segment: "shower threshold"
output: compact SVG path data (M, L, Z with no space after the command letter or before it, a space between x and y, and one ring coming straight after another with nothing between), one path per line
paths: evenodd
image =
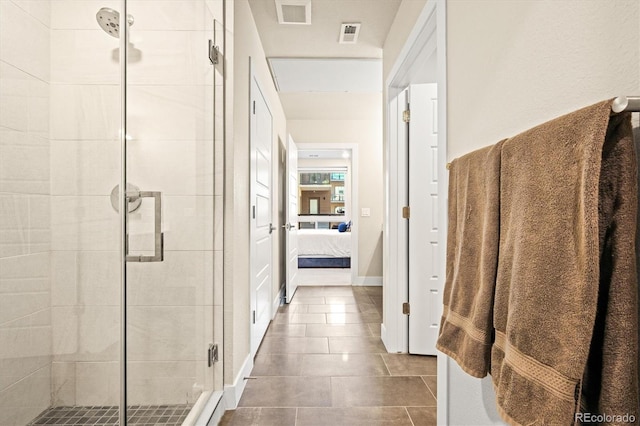
M28 425L88 425L115 426L119 424L118 407L114 406L78 406L74 407L55 407L47 409ZM181 426L193 406L186 405L157 405L129 406L127 410L127 424L140 426L145 425L160 425Z

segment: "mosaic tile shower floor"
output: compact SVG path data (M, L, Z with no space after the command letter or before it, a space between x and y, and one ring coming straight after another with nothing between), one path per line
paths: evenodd
M119 424L118 413L118 408L111 406L84 406L80 407L58 407L47 409L28 425L52 425L56 426L81 425L115 426ZM158 406L129 406L127 424L141 426L153 425L180 426L191 410L191 405L162 405Z

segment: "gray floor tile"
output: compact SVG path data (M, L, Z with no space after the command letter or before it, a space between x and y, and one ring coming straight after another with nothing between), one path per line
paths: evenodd
M331 405L331 382L329 377L306 377L302 376L294 377L290 376L284 377L265 377L267 376L248 381L241 399L239 406L244 407L319 407Z
M359 323L355 324L307 324L306 336L310 337L327 336L325 337L352 336L372 336L371 331L367 324Z
M384 354L383 357L391 374L397 376L422 376L437 375L437 358L434 356L427 356L403 354Z
M294 376L301 375L301 371L303 356L302 354L274 354L264 353L260 352L256 357L254 361L254 366L251 372L251 376L278 376L289 375Z
M329 347L330 353L387 353L386 349L379 337L364 336L366 337L329 337Z
M219 426L245 426L249 425L272 426L294 426L296 423L296 408L246 408L240 407L235 410L227 412L219 424Z
M301 374L308 376L323 376L327 377L344 376L387 376L389 374L384 362L379 354L348 354L324 354L304 355L302 362Z
M324 337L265 337L260 348L260 352L267 354L279 353L283 354L290 353L329 353L328 342L328 338Z
M431 391L433 395L437 398L437 376L433 375L434 376L423 376L422 378L425 382Z
M238 409L225 414L220 425L293 425L298 426L373 425L403 425L426 426L435 425L437 388L436 371L436 358L403 354L388 354L380 338L380 324L382 317L382 287L316 286L299 288L291 304L280 307L254 360L253 379L248 381Z
M299 408L296 426L325 426L329 425L334 426L413 426L406 410L402 407L357 407L335 408Z
M436 426L437 422L437 413L435 407L407 407L408 412L414 425L415 426Z
M344 407L353 406L436 406L436 401L429 391L423 380L419 377L393 377L331 377L332 391L332 405Z

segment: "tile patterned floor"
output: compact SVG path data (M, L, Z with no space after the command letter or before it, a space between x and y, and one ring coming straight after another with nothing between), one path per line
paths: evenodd
M287 426L385 425L430 426L436 424L436 358L401 354L388 354L379 338L382 309L382 287L323 286L299 287L292 303L281 307L269 328L254 362L254 368L237 409L226 413L219 425L225 426L267 425Z
M39 415L30 425L93 425L114 426L119 424L118 407L102 406L82 406L78 407L57 407L49 409ZM153 425L174 426L181 425L191 410L191 405L162 405L160 406L132 406L128 408L128 419L127 424L139 426Z

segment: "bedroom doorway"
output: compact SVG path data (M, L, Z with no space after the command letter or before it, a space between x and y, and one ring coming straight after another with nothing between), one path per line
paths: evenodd
M354 284L354 262L356 266L357 240L354 217L356 194L354 186L354 147L335 144L298 144L298 224L298 285L303 286L350 285Z

